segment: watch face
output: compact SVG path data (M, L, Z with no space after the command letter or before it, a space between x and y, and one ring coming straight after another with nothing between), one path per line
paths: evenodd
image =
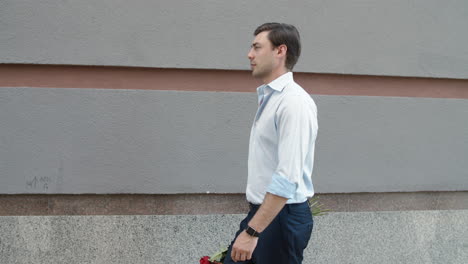
M259 233L254 230L254 229L249 226L248 226L246 230L247 234L251 235L249 236L258 237L259 235Z

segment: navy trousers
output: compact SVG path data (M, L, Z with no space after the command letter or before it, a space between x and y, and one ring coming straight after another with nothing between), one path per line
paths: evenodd
M272 222L260 235L257 246L253 253L252 259L248 261L234 262L231 258L231 251L235 238L229 247L227 255L224 264L247 264L251 263L258 264L298 264L302 263L303 257L303 252L307 245L310 239L313 227L313 219L308 202L296 204L286 204L284 207ZM237 237L242 231L246 229L248 223L255 214L259 207L259 205L250 204L250 210L246 218L240 224L240 228L235 237Z

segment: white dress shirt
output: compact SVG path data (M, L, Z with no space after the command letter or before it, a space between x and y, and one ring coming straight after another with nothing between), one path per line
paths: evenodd
M250 138L248 160L248 179L246 191L246 196L248 201L255 204L261 204L267 192L283 197L288 198L287 203L300 203L315 195L311 177L313 168L315 143L318 129L316 104L307 92L294 81L292 71L282 75L267 85L263 85L257 88L259 106L252 126Z

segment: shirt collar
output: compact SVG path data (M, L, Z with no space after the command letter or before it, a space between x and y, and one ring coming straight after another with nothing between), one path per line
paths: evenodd
M293 74L292 72L288 72L280 76L268 84L268 86L277 91L280 92L283 90L286 85L293 81Z

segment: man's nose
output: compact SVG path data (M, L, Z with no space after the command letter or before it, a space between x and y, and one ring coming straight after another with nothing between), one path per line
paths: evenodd
M252 60L253 58L252 50L249 50L248 54L247 55L249 60Z

